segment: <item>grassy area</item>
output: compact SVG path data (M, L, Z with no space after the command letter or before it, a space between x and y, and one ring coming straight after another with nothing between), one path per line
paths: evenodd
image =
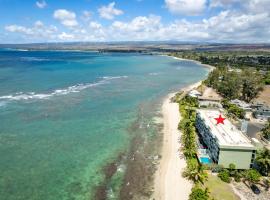
M212 176L214 175L209 174L208 179L209 180L205 182L205 186L208 187L212 197L217 200L240 200L240 198L236 195L234 193L231 187L226 183L220 180L217 176Z

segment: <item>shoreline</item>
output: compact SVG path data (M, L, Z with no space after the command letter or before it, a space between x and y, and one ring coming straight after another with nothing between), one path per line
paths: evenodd
M186 161L180 150L181 146L180 141L181 133L178 129L178 124L181 120L181 116L179 110L179 104L171 102L171 98L177 93L170 93L163 102L162 109L164 127L163 130L163 139L161 153L162 156L155 175L154 180L154 190L153 199L158 200L188 200L193 184L192 182L182 177L182 172L186 166ZM187 86L182 89L180 89L186 93L192 89L198 87L202 81L200 81L193 84Z
M209 73L210 72L212 71L217 67L211 66L213 65L204 64L199 61L190 59L186 59L173 56L165 55L162 56L167 56L172 58L176 60L187 61L191 61L196 63L197 64L201 65L206 68L210 69Z

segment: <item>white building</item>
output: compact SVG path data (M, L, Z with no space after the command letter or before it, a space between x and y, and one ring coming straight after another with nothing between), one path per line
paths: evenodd
M200 139L202 140L207 147L208 152L210 157L214 162L227 168L231 163L235 164L237 169L248 169L252 167L255 156L255 148L252 144L250 140L227 119L224 120L224 124L217 124L216 118L221 114L219 110L212 110L198 109L196 117L196 127L198 131Z

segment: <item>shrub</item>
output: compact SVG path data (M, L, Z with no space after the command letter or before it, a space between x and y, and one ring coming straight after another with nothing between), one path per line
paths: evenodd
M241 176L238 174L236 174L234 178L234 179L236 182L240 182L241 180Z
M190 195L189 196L189 200L208 200L209 198L209 193L207 187L205 190L197 185L195 185L192 189L192 191Z
M253 169L250 169L246 171L245 174L245 179L250 182L252 183L256 183L260 181L261 175L257 170Z
M227 183L230 183L231 180L229 171L225 169L226 170L222 170L218 175L219 178L223 181Z

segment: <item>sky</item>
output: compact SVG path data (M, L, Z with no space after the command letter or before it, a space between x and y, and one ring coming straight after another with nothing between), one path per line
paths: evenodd
M49 42L66 42L87 41L91 42L116 41L165 41L198 42L241 43L270 43L270 0L0 0L0 43L26 43Z

